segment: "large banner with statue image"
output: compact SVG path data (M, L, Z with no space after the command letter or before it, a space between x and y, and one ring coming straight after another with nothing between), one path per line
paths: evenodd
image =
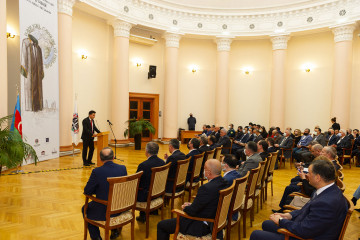
M36 151L40 161L59 157L59 91L58 68L58 28L57 5L57 0L19 0L20 32L20 64L21 86L21 105L23 140L33 146ZM26 164L32 163L30 159Z

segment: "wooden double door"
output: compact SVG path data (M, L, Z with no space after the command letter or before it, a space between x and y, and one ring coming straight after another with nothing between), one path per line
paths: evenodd
M142 141L150 141L154 138L157 138L158 129L158 122L159 100L159 96L155 94L149 94L129 93L129 119L139 119L143 118L143 119L148 121L156 128L155 134L151 134L149 130L144 130L142 133ZM135 137L130 135L129 137L131 138Z

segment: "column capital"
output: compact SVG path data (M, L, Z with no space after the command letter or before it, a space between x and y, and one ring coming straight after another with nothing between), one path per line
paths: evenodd
M181 37L181 35L176 33L166 32L168 33L165 33L164 37L166 41L166 47L170 47L179 48L179 44Z
M57 1L58 7L58 13L62 13L72 16L73 11L73 7L76 1L77 0L59 0Z
M217 50L218 51L230 51L232 40L231 38L219 37L220 38L216 38Z
M347 24L349 25L345 25L334 27L332 30L332 31L334 35L334 41L335 43L343 41L352 41L353 39L353 33L355 29L355 24Z
M114 29L114 36L117 37L124 37L129 38L130 34L130 29L131 29L133 25L130 23L117 19L111 23Z
M271 36L271 38L272 46L273 50L286 50L287 48L287 43L290 38L290 36L288 35L278 35L276 36Z

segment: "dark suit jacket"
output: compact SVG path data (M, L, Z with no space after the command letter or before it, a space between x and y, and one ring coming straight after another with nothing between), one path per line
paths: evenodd
M200 154L202 154L196 149L194 149L194 150L190 152L186 155L186 159L190 157L191 157L189 165L188 172L192 172L194 160L194 156ZM191 175L191 173L188 173L187 176L186 181L190 181ZM198 181L198 179L195 179L195 181Z
M239 133L238 131L234 139L234 140L239 141L240 141L242 137L244 134L241 130Z
M244 177L247 173L249 171L252 169L257 168L262 160L262 159L258 153L256 153L251 156L240 166L238 171L240 175L240 177Z
M254 141L254 137L255 138L253 134L251 134L247 140L247 142L252 141Z
M169 171L168 178L174 179L176 174L177 166L177 161L186 159L186 155L179 150L176 150L167 158L166 163L167 164L171 162L170 168ZM166 186L166 192L172 192L172 190L174 182L172 181L167 181Z
M323 146L327 145L326 144L326 139L324 135L325 134L320 134L318 135L313 137L313 141L316 141Z
M261 158L263 162L265 159L266 158L270 155L269 154L268 152L261 152L259 155Z
M110 161L100 167L93 169L90 177L84 189L84 194L91 195L95 194L97 198L108 201L109 188L109 184L106 178L113 177L127 176L127 171L125 166L116 164ZM106 206L102 204L93 201L89 203L89 207L87 213L89 219L105 221L106 217Z
M142 172L144 172L140 180L137 201L142 202L146 202L149 190L151 178L152 173L151 168L155 167L159 167L165 165L165 162L161 159L156 156L156 155L152 155L154 156L151 156L145 161L139 164L139 165L136 172L144 171Z
M257 143L258 142L263 139L262 135L261 135L254 137L254 140L253 141Z
M217 147L223 146L224 147L231 147L231 141L229 137L230 136L224 135L226 136L221 137L219 140L215 145ZM230 151L230 149L222 149L221 153L224 154L228 154Z
M276 152L278 150L274 147L269 147L267 152L270 153Z
M285 158L290 158L291 153L292 149L293 142L293 138L289 136L290 137L286 137L288 138L284 140L285 137L282 138L280 142L279 147L280 148L291 149L286 151L284 153ZM281 154L281 153L282 152L278 153Z
M328 145L329 146L336 144L337 144L338 140L339 140L338 136L336 136L335 134L328 137L330 138L327 140L329 140Z
M210 218L214 219L216 214L217 207L219 199L219 191L228 187L228 182L224 180L221 176L213 179L209 182L201 186L198 190L198 192L192 204L184 208L184 212L191 216L205 218ZM195 236L200 236L210 230L209 226L205 225L202 221L198 221L182 218L180 220L180 232L184 234Z
M342 150L343 148L347 148L347 149L351 148L351 138L350 140L349 136L345 136L344 138L339 141L341 142L336 143L337 147L336 147L338 154L338 155L342 155ZM346 154L348 154L347 152Z
M291 220L281 219L279 226L286 229L302 238L311 238L315 240L334 240L338 239L348 208L347 203L340 189L334 184L306 204L302 209L293 211L291 212L292 218Z
M201 153L208 151L210 151L211 150L209 146L205 145L203 145L199 147L198 151Z
M229 172L225 175L225 173L223 179L227 181L229 184L229 186L231 186L233 182L234 179L240 178L240 175L236 169L234 170L233 170Z
M196 119L195 117L189 117L187 121L189 129L195 129Z
M83 119L82 123L83 129L81 137L81 139L86 140L93 140L94 138L92 137L95 131L98 132L96 133L100 133L100 132L97 128L95 124L95 122L93 119L93 129L94 131L92 131L91 123L89 117Z

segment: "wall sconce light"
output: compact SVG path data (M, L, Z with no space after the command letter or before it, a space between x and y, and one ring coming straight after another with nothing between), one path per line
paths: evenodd
M81 49L79 50L78 51L79 56L82 60L86 60L88 57L88 52L86 50L82 49Z
M248 75L252 73L253 72L253 68L251 67L245 67L242 69L244 74Z
M135 66L137 67L141 67L143 63L143 60L139 58L134 58L132 61Z
M194 65L192 65L188 68L190 69L192 73L196 73L198 70L198 66Z
M82 59L84 60L88 58L87 57L86 55L82 55L81 58Z
M302 69L303 71L308 73L314 69L314 65L310 63L305 63L304 65L303 63Z
M7 32L7 38L15 38L15 34L13 34L9 32Z

